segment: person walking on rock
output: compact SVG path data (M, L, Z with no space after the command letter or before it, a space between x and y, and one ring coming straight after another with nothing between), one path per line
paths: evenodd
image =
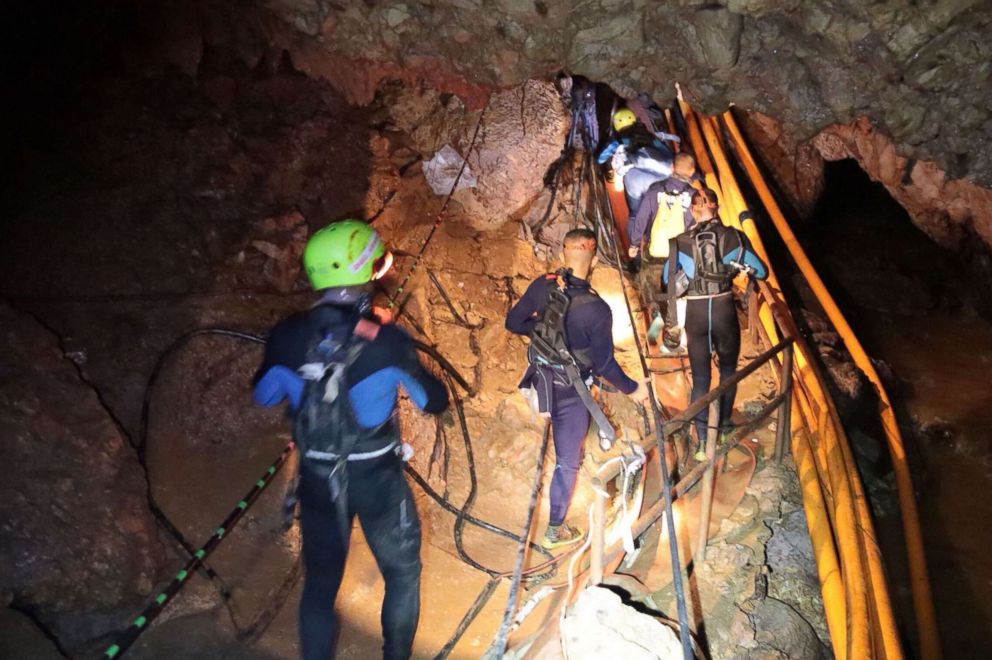
M601 436L612 438L615 432L589 394L588 386L593 375L600 376L638 402L647 399L646 381L638 382L628 377L615 359L612 335L612 315L609 307L589 285L590 272L597 262L595 233L587 229L575 229L565 235L562 255L565 267L556 272L537 278L508 313L504 327L511 332L532 338L528 354L530 364L520 384L521 389L536 393L538 412L551 421L556 462L550 489L550 521L541 543L546 548L551 549L578 542L584 535L564 522L574 491L591 416L597 420Z
M691 197L690 209L695 221L693 228L672 240L674 247L670 251L663 278L669 289L669 304L663 340L671 349L678 346L681 332L674 314L674 296L684 296L687 300L685 329L692 381L690 404L709 393L711 379L711 357L716 353L721 381L735 372L740 349L740 330L732 289L732 279L741 272L758 279L767 278L767 268L753 250L746 236L740 231L722 224L718 215L718 199L714 190L706 188L695 192ZM727 432L736 394L736 386L730 388L721 396L719 422L722 431ZM704 410L693 419L700 448L706 436L708 413Z
M649 316L653 321L649 338L655 341L663 323L660 310L662 277L662 271L668 254L670 239L690 229L696 223L690 212L690 202L693 191L692 180L696 173L695 157L686 152L681 152L674 157L672 176L651 185L645 194L633 222L628 225L629 257L634 260L641 259L641 265L636 270L639 290L649 309ZM642 242L646 244L642 251Z
M376 232L362 221L347 220L331 224L315 233L306 244L303 260L308 279L321 297L311 309L288 317L273 328L266 343L263 361L254 379L254 397L259 404L270 407L287 400L300 462L298 487L305 579L298 619L303 660L326 660L332 656L337 627L334 604L344 572L353 520L356 515L386 584L381 616L384 659L409 659L420 609L420 524L411 493L403 473L404 449L394 417L398 385L403 387L412 401L426 413L441 413L448 405L448 395L442 383L423 368L409 336L397 325L381 325L371 308L372 282L386 272L392 260Z

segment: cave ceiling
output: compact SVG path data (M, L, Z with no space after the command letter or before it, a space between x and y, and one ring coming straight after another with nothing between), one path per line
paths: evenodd
M733 104L777 118L795 138L808 139L827 126L866 117L888 134L906 157L933 159L953 178L965 178L984 187L992 187L992 39L992 3L982 0L860 2L836 0L727 0L723 2L620 0L439 0L428 2L265 0L252 5L190 0L185 7L169 4L174 34L183 33L191 49L172 49L188 68L196 64L195 42L233 47L249 65L271 47L286 49L297 68L332 81L356 102L368 102L382 78L424 79L477 105L490 90L565 71L607 83L625 97L646 91L661 103L673 98L673 83L679 80L693 104L713 114ZM191 36L191 21L200 29Z

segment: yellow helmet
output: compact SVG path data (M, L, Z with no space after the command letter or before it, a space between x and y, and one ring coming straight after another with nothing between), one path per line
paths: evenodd
M614 129L619 132L633 125L637 120L636 116L631 110L624 108L615 112L612 119Z

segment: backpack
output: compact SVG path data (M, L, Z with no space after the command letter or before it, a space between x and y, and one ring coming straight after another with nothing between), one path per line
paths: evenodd
M574 352L570 349L565 324L565 317L571 307L594 301L598 296L590 290L588 294L581 293L572 297L567 292L567 278L571 275L568 269L561 269L555 273L545 276L548 289L544 307L530 336L530 344L528 348L528 360L532 365L549 367L561 373L571 366L577 367L579 372L588 370L592 365L585 351Z
M563 268L554 273L546 275L545 280L548 286L547 296L543 310L530 336L530 344L528 348L528 359L531 365L548 368L554 371L556 379L574 388L599 430L600 437L609 444L616 438L616 432L598 404L594 401L582 374L592 369L591 351L585 350L573 351L569 346L565 321L566 314L571 309L598 300L599 296L591 289L577 291L570 296L567 291L571 270Z
M730 290L733 278L738 271L722 261L723 257L736 247L743 248L743 242L736 231L717 222L710 221L693 229L690 233L692 244L692 257L695 264L696 272L689 285L690 295L709 296L724 293ZM737 245L733 247L728 245L731 234L736 239Z
M293 417L293 439L299 449L301 465L320 475L331 477L340 472L358 443L375 433L376 429L364 429L359 425L348 395L351 385L348 378L348 371L368 346L378 327L374 322L342 315L339 309L320 307L315 310L317 326L307 351L306 362L297 372L305 381L300 403ZM366 328L363 324L371 324L373 328Z
M649 256L656 258L667 258L669 254L669 248L670 240L685 231L685 206L684 201L685 193L675 194L663 191L658 193L658 208L652 225L647 248Z

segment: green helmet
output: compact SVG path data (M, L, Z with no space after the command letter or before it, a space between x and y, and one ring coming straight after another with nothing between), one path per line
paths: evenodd
M365 222L350 219L333 223L315 233L308 241L303 254L303 265L314 290L365 284L381 276L388 268L391 259L376 231Z

